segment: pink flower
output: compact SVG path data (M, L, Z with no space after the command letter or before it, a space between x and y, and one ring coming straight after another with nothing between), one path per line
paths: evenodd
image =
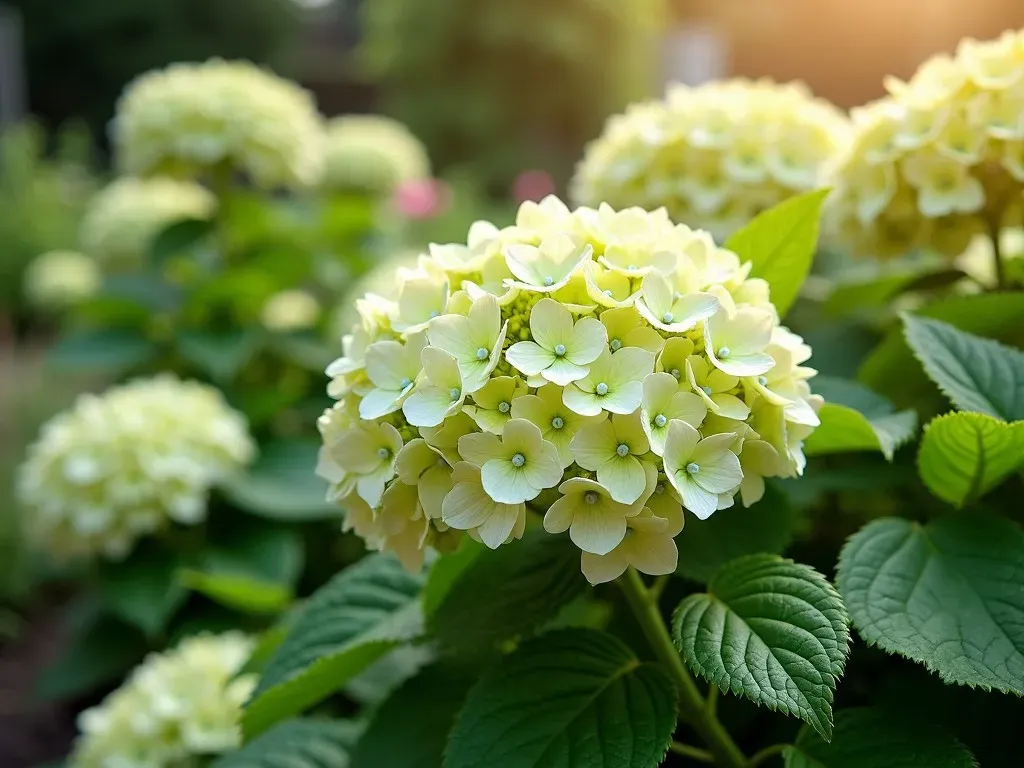
M435 179L420 179L403 182L396 190L393 199L398 211L408 218L418 220L429 219L438 216L449 207L451 195L448 186L442 181Z
M543 170L529 170L519 173L513 185L513 195L517 204L528 200L539 201L545 197L556 192L555 184L550 174Z

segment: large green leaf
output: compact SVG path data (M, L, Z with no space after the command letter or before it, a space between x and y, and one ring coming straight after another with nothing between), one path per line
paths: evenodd
M671 681L657 665L640 662L627 646L612 636L594 630L574 629L550 632L532 640L489 670L471 690L452 731L443 768L478 768L485 765L506 768L575 768L585 766L605 768L655 768L666 755L677 718L677 694Z
M241 748L214 761L209 768L349 768L351 749L360 736L362 724L350 721L297 718L282 723L252 741Z
M188 592L175 580L175 573L181 564L179 558L168 551L149 546L142 546L125 561L105 565L100 572L100 592L105 605L113 614L137 626L148 635L154 635L160 632L174 613L185 601Z
M759 705L800 717L827 738L832 734L832 699L849 651L849 619L839 595L827 580L812 568L774 555L749 555L727 563L711 579L707 593L690 595L680 603L673 620L674 642L688 666L724 691L746 696Z
M389 650L400 643L416 638L422 633L422 614L418 599L423 578L408 572L392 556L372 555L341 572L313 595L283 642L268 662L256 690L247 704L243 718L243 730L250 739L276 722L291 716L325 698Z
M773 485L768 485L763 499L749 508L738 505L726 510L721 510L705 521L692 519L676 540L679 555L676 573L701 582L707 582L722 565L739 556L758 553L781 553L792 540L796 515L785 495Z
M467 568L475 562L477 558L488 550L484 545L466 536L454 552L443 554L436 558L429 568L421 598L424 614L429 619L444 600L452 586Z
M473 680L472 674L464 668L435 665L423 670L392 693L377 711L353 753L351 768L380 768L385 765L405 768L441 768L449 733Z
M150 259L154 265L159 265L172 257L185 253L201 244L214 230L214 223L205 219L199 219L187 218L171 223L154 237L150 247Z
M825 403L818 412L821 423L804 442L804 451L808 456L857 451L879 451L891 462L896 449L911 439L917 430L917 416L914 411L908 410L877 416L870 418L855 409L834 403Z
M918 661L950 682L1024 694L1024 533L1016 524L1004 519L980 514L944 516L924 526L898 517L875 520L852 537L840 553L837 582L859 634L869 643Z
M742 261L750 261L752 265L751 276L765 279L770 285L772 300L780 316L784 316L797 297L799 290L807 276L816 251L822 205L829 190L818 190L793 197L755 217L749 224L732 234L726 242L726 247L738 254Z
M939 262L903 266L899 271L880 274L865 278L858 278L837 282L824 303L825 312L834 315L877 312L891 305L898 296L908 291L929 290L946 287L966 277L964 272L944 266Z
M915 315L944 321L963 331L998 340L1016 347L1024 346L1024 292L1002 292L967 296L957 296L930 303L916 311ZM913 356L906 342L902 327L895 327L863 362L857 378L874 390L887 396L898 408L921 407L922 403L929 403L939 397L936 387L925 374L920 364Z
M927 425L918 456L918 469L922 480L936 496L957 506L975 500L996 486L1024 463L1024 422L1009 424L984 414L957 412L938 417Z
M484 552L462 571L429 618L429 624L443 646L455 649L478 649L492 647L503 640L528 634L534 631L587 588L587 584L580 570L579 552L566 537L551 536L539 528L527 532L522 540L509 543L494 551Z
M944 729L920 718L908 717L907 713L878 708L859 708L837 711L835 729L831 743L827 743L814 731L804 730L797 739L796 744L785 752L785 768L976 768L976 763L969 750Z
M260 456L248 472L233 476L223 487L223 492L230 501L245 511L265 518L287 521L302 521L341 518L344 514L337 504L326 500L328 484L315 474L319 444L316 440L277 440L262 447Z
M929 376L960 410L983 413L998 419L1009 421L1024 419L1024 352L985 338L961 331L946 323L909 314L903 314L907 342L918 358Z
M152 361L157 355L159 350L151 341L137 331L111 329L107 330L89 330L76 332L61 339L48 352L47 363L60 371L79 371L114 374L123 372Z
M195 569L183 569L178 574L178 582L181 586L202 594L221 605L246 613L258 615L279 613L290 606L293 596L292 591L284 585L256 577L234 573L213 573Z

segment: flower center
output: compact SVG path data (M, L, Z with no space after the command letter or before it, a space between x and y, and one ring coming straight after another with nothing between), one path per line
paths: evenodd
M598 494L594 491L587 491L584 495L584 499L587 504L595 504L598 500Z
M699 388L704 392L704 394L710 397L712 394L712 390L709 386L705 385L704 385Z
M693 462L691 462L686 465L686 472L691 475L695 475L699 472L700 468L698 464Z
M432 310L429 314L430 319L433 319L440 316L440 312L436 310Z
M633 271L633 270L637 270L637 266L633 264L631 264L627 266L627 269Z
M678 380L681 378L681 372L678 368L674 368L670 370L670 374L675 378Z
M617 455L623 458L630 454L630 449L628 445L622 443L617 446L616 451Z
M620 339L616 338L611 340L609 345L612 352L617 351L622 347L622 343Z
M554 354L559 357L565 356L566 352L566 348L564 344L557 344L554 348Z
M731 350L727 346L723 346L718 350L717 354L720 359L726 359L731 355Z
M544 286L549 286L553 285L554 281L553 277L549 275L543 278L543 282Z
M655 493L658 494L663 494L665 491L665 487L663 483L658 483L655 488Z
M520 453L517 453L512 456L511 462L515 467L520 468L524 466L526 461L524 455Z
M409 386L412 382L410 378L406 377L401 380L399 384L401 389L404 389Z
M552 428L557 430L563 428L565 423L563 418L559 416L552 417L551 424Z
M662 317L663 323L672 323L674 318L673 314L670 312L665 312Z
M662 414L657 414L654 419L653 422L656 426L660 428L665 426L667 422L666 416Z
M449 396L452 402L459 400L461 396L461 390L458 388L452 388L449 392Z
M599 382L595 388L595 393L599 396L604 396L608 393L609 389L608 385L604 382Z
M607 289L603 291L604 294L609 297L613 297L613 293L611 289Z
M768 382L768 380L766 376L762 375L758 377L758 381L761 386L766 386Z
M487 359L489 355L489 351L485 348L481 347L476 351L476 358L481 361Z
M683 294L679 291L675 291L673 295L675 301L678 301L683 298Z
M498 411L504 414L510 412L510 403L506 401L503 401L498 404Z
M391 454L390 450L386 447L382 447L377 450L378 457L382 460L386 460L390 458Z

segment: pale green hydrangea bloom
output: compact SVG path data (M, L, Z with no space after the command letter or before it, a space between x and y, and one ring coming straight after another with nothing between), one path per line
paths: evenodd
M207 499L210 489L252 461L256 449L243 416L230 408L216 388L162 374L157 378L136 380L98 395L83 394L72 409L53 418L43 428L37 441L31 446L17 476L17 496L23 508L25 525L33 541L54 556L98 556L114 559L126 557L139 538L158 532L172 523L192 526L205 520Z
M299 86L249 62L212 59L202 63L177 63L143 74L127 86L119 100L112 126L112 137L119 166L127 173L138 175L162 174L192 177L240 170L259 188L301 187L319 183L325 163L323 122L311 94Z
M284 333L307 330L315 326L321 316L321 307L317 298L307 291L299 289L289 289L274 294L266 302L260 311L260 322L266 329L280 333Z
M29 264L24 276L23 285L25 294L32 305L45 311L58 311L74 305L96 294L102 282L102 276L99 266L93 258L77 251L53 250L39 255Z
M80 229L80 241L85 252L102 264L114 267L136 266L145 261L154 238L167 226L182 219L209 219L216 209L216 198L201 185L191 182L159 177L148 179L122 177L112 182L93 197L82 221Z
M698 87L671 85L664 99L631 105L624 114L611 116L602 135L588 146L570 186L574 201L587 206L605 202L615 206L665 207L674 220L689 222L723 239L753 216L795 194L821 187L827 164L845 143L849 125L842 112L827 102L816 98L800 83L778 84L765 80L734 79L707 83Z
M70 768L142 768L191 768L204 764L211 757L235 749L241 745L240 719L243 705L256 686L257 676L253 674L236 675L248 658L253 648L252 640L237 631L218 635L200 635L183 640L176 648L147 657L122 686L105 698L100 704L81 713L78 719L79 735L69 761Z
M326 151L326 165L322 182L324 188L346 191L358 191L384 195L392 193L403 182L430 178L430 162L424 145L400 122L381 115L346 115L327 122L325 143Z
M536 512L551 535L565 533L581 549L583 574L594 583L613 579L630 565L652 575L674 571L685 508L702 520L734 503L754 504L764 492L764 477L795 476L803 471L802 441L817 424L821 399L810 392L809 346L780 326L764 280L748 278L749 268L703 233L672 223L664 210L569 209L554 197L521 206L515 224L503 229L478 221L464 244L434 245L412 265L397 268L392 286L356 301L359 320L343 340L343 356L329 366L328 392L339 401L319 419L324 442L318 472L330 482L329 497L348 509L345 525L375 549L394 551L408 568L420 568L426 547L446 550L464 533L494 549L520 537Z

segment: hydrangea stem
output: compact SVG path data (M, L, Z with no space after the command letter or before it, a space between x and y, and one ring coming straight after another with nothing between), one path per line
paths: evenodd
M680 719L694 729L707 744L715 759L715 764L723 768L744 768L747 760L716 716L708 710L698 687L672 643L668 630L662 618L658 605L657 595L648 590L636 570L631 567L617 581L646 637L652 648L673 679L679 692Z
M992 243L993 253L993 261L996 281L995 290L1004 290L1006 286L1005 272L1000 238L1001 232L1001 228L997 224L989 228L989 235Z

